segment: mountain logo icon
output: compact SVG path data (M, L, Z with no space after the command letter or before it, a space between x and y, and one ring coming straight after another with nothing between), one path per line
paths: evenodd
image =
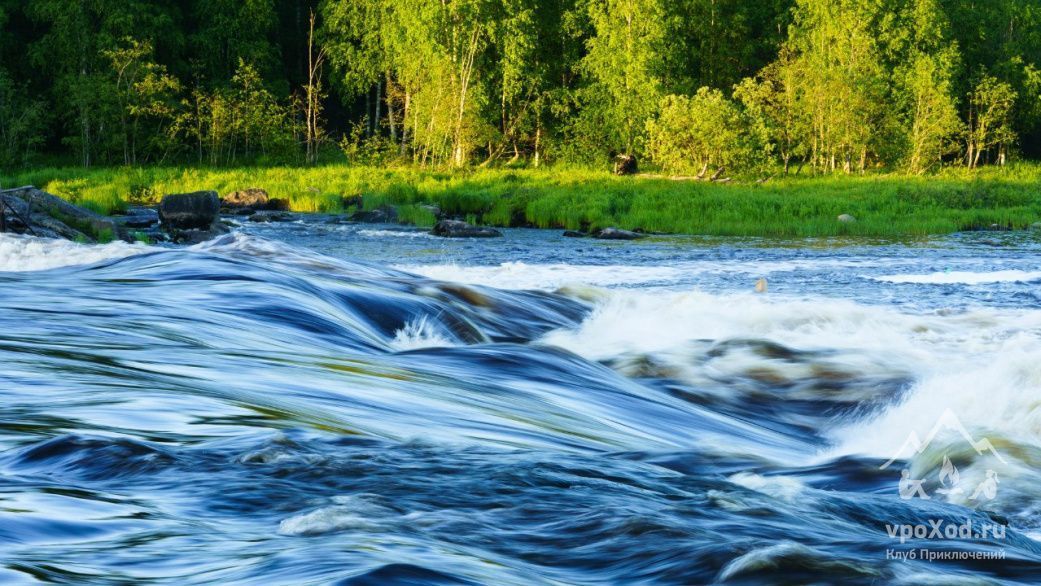
M923 441L913 430L892 458L880 466L879 470L886 470L899 461L905 460L924 453L940 433L946 431L953 431L959 434L965 441L980 457L988 453L1003 464L1008 464L987 438L976 440L952 411L948 408L937 421ZM948 456L944 455L943 463L937 479L940 487L936 492L947 497L952 497L964 494L966 490L960 486L961 474ZM911 477L910 469L903 469L898 491L903 500L918 498L927 500L931 498L924 488L925 479L915 479ZM997 494L998 477L995 470L987 470L986 477L975 489L969 500L978 502L995 498Z

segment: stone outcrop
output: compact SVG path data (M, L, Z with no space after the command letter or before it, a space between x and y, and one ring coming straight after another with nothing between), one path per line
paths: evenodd
M436 223L431 233L436 236L451 238L494 238L503 236L501 232L493 228L481 226L474 226L466 222L455 220L441 220Z
M119 235L119 228L112 219L102 216L88 209L74 205L56 196L31 186L0 191L0 227L8 232L53 238L60 238L88 242L106 242L116 239Z
M604 240L635 240L644 238L645 235L636 232L610 227L598 231L593 234L594 238Z

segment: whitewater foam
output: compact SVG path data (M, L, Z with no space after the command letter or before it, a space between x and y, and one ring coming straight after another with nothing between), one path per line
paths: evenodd
M142 244L129 244L121 241L102 245L86 245L64 240L48 239L8 234L0 234L0 272L20 272L37 271L76 265L84 265L129 256L147 251L148 247Z
M410 231L398 230L390 230L364 229L356 232L359 236L371 238L397 238L420 239L436 239L439 238L427 232L415 230Z
M448 347L456 345L444 335L424 316L419 319L407 323L405 327L397 331L394 338L390 343L392 348L402 351L439 347Z
M463 266L456 264L422 265L398 265L398 269L440 280L496 287L502 289L529 289L552 290L566 286L579 285L606 287L659 287L672 288L697 284L699 276L714 274L741 275L748 276L753 284L757 277L793 272L827 270L857 272L874 267L906 264L906 260L892 259L867 260L859 259L829 259L733 262L714 259L673 263L666 265L581 265L564 263L548 264L531 264L523 262L510 262L488 266Z
M960 284L971 285L1016 282L1031 282L1041 280L1041 271L1005 270L1006 271L982 272L958 271L948 271L923 274L890 275L873 278L877 281L898 284Z

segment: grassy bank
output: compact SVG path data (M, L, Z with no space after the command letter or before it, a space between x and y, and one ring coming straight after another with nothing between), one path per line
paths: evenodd
M647 177L617 178L606 172L572 169L443 172L405 168L350 167L337 165L312 168L171 168L109 169L45 168L4 174L0 179L5 187L30 184L106 214L132 203L155 203L163 194L208 189L224 193L249 187L264 187L272 197L288 199L294 211L337 213L353 198L360 195L367 210L389 203L400 207L403 219L422 225L432 223L433 217L423 206L432 203L446 212L496 226L530 224L541 227L577 229L613 226L657 232L720 235L795 237L848 235L893 236L939 234L991 226L1023 228L1041 220L1041 165L1023 165L974 172L952 171L940 176L912 177L897 175L843 176L773 180L759 186L751 183L715 184ZM858 222L846 225L835 220L841 213L855 216Z

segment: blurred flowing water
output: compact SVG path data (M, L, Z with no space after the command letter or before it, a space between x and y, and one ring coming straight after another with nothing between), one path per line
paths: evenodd
M93 247L0 235L0 583L510 584L705 583L1034 583L1041 570L1041 241L1027 233L971 234L904 243L660 237L635 244L566 239L553 232L514 229L497 241L442 240L402 227L345 225L314 217L298 223L244 226L235 234L185 250L117 244ZM964 524L1005 527L1002 535L897 535L893 528ZM901 498L904 469L931 498ZM998 489L973 496L994 474ZM769 294L753 292L759 277L769 279ZM924 560L923 548L948 557Z

